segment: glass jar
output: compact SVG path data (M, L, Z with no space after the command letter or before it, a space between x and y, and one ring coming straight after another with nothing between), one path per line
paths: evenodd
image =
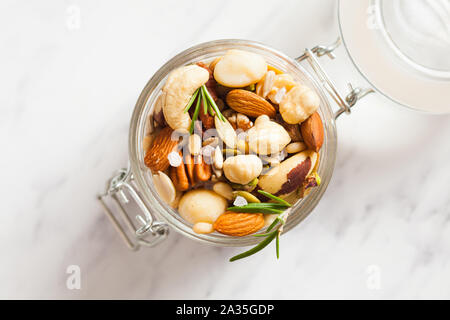
M288 232L308 216L321 199L330 181L335 166L337 141L335 118L344 112L349 112L350 108L362 94L360 89L354 89L346 99L341 98L335 89L333 84L316 60L315 55L331 54L334 47L317 47L311 50L306 50L305 54L297 59L293 59L274 49L256 42L232 39L207 42L193 47L178 54L161 67L145 86L136 104L131 121L129 135L129 169L120 171L108 184L107 192L99 197L108 215L129 246L134 249L138 248L141 244L151 246L162 240L169 232L168 225L187 237L209 244L223 246L246 246L255 244L261 240L253 236L233 237L217 233L205 234L200 234L193 232L191 224L186 221L172 208L160 198L153 184L151 170L144 165L144 156L143 141L145 134L147 120L152 111L167 77L171 71L181 66L203 61L209 61L231 49L240 49L256 53L264 57L269 64L291 75L297 80L315 90L321 99L319 111L323 122L325 135L323 145L321 150L318 171L322 181L320 185L312 190L307 196L301 199L295 204L284 228L284 232ZM136 216L142 225L137 231L124 206L129 202L130 195L145 214ZM134 240L124 228L105 201L108 196L112 197L122 214L122 218L128 226L131 231L136 230ZM317 75L313 77L299 62L307 59ZM332 109L329 95L340 104L341 108L335 113Z

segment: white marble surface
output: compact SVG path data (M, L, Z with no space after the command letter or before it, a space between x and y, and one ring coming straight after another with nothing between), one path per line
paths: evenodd
M170 57L191 45L218 38L247 38L267 43L293 56L299 55L303 48L333 41L337 35L336 3L332 0L284 1L42 1L4 1L0 5L0 129L2 177L0 211L0 298L252 298L450 298L450 117L424 115L393 106L376 94L361 102L350 116L344 116L338 120L339 149L335 174L323 199L309 218L282 238L281 259L276 261L273 248L245 260L229 263L227 259L242 249L204 246L173 232L168 240L155 249L145 249L135 253L128 251L107 221L95 198L112 172L126 164L128 125L135 101L149 77ZM341 47L338 51L339 59L333 62L324 61L340 88L345 89L348 80L360 81ZM66 286L68 265L81 266L81 290L69 290Z

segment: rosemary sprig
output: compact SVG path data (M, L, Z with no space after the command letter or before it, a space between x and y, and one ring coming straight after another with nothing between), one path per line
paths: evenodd
M250 203L246 205L238 207L230 207L226 210L238 212L259 213L264 213L279 214L267 229L266 233L253 235L256 237L266 238L249 250L235 256L230 259L230 262L245 258L258 252L267 246L274 239L276 239L276 253L277 259L279 259L280 251L280 238L284 225L291 210L291 204L284 200L267 192L258 189L259 193L277 202L275 203Z
M254 254L258 252L264 248L276 237L276 233L272 232L272 233L257 245L251 249L247 251L230 258L230 262L238 260L249 256Z
M216 115L221 121L226 122L225 117L221 113L213 98L212 98L205 85L203 85L197 89L192 96L189 101L184 110L184 114L188 112L196 99L197 101L194 111L193 117L190 126L189 131L191 135L194 130L194 125L200 111L201 104L203 103L203 115L208 113L212 116Z
M211 106L218 118L224 122L226 121L225 117L223 116L218 108L218 107L214 101L214 99L212 98L205 85L202 85L201 88L210 106Z
M262 234L253 235L256 237L264 237L265 239L263 240L254 247L249 250L230 258L230 262L238 260L249 256L254 254L258 252L267 246L271 242L276 238L276 251L277 259L279 258L280 248L279 250L280 238L281 234L283 230L283 227L286 221L291 209L288 209L281 214L280 214L271 226L272 228L278 224L278 226L273 231Z

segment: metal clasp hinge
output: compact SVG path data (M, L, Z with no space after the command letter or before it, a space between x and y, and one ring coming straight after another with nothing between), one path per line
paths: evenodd
M169 229L167 223L155 221L149 209L139 194L131 184L133 177L129 169L124 168L118 171L108 182L105 192L97 197L101 204L106 214L115 228L126 244L132 250L138 250L141 245L152 247L158 244L166 238L169 233ZM128 213L126 206L130 203L130 196L143 214L134 216L140 225L137 229ZM118 214L117 216L105 200L109 198L116 204Z
M338 118L344 112L348 114L351 112L351 108L355 105L358 100L375 91L371 88L364 88L356 87L355 89L351 83L348 84L350 90L344 99L340 93L339 93L334 83L320 64L317 58L326 55L331 59L335 59L334 50L341 44L341 40L339 37L334 43L328 46L317 46L311 49L305 49L304 54L295 59L298 63L304 60L308 61L322 85L335 102L338 104L339 108L335 113L333 117Z

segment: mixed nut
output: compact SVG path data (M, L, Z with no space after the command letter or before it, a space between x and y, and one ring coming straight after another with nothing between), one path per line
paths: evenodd
M155 187L163 200L178 211L181 217L192 225L195 232L201 234L216 232L233 237L244 236L255 233L268 226L266 234L255 234L266 238L249 254L260 250L276 237L278 246L279 237L290 210L290 205L306 195L311 188L320 184L320 178L317 173L320 152L324 139L324 129L318 110L321 100L314 90L297 81L291 76L267 64L263 57L255 53L233 49L207 64L202 62L177 68L170 73L150 114L144 139L145 165L151 170Z

